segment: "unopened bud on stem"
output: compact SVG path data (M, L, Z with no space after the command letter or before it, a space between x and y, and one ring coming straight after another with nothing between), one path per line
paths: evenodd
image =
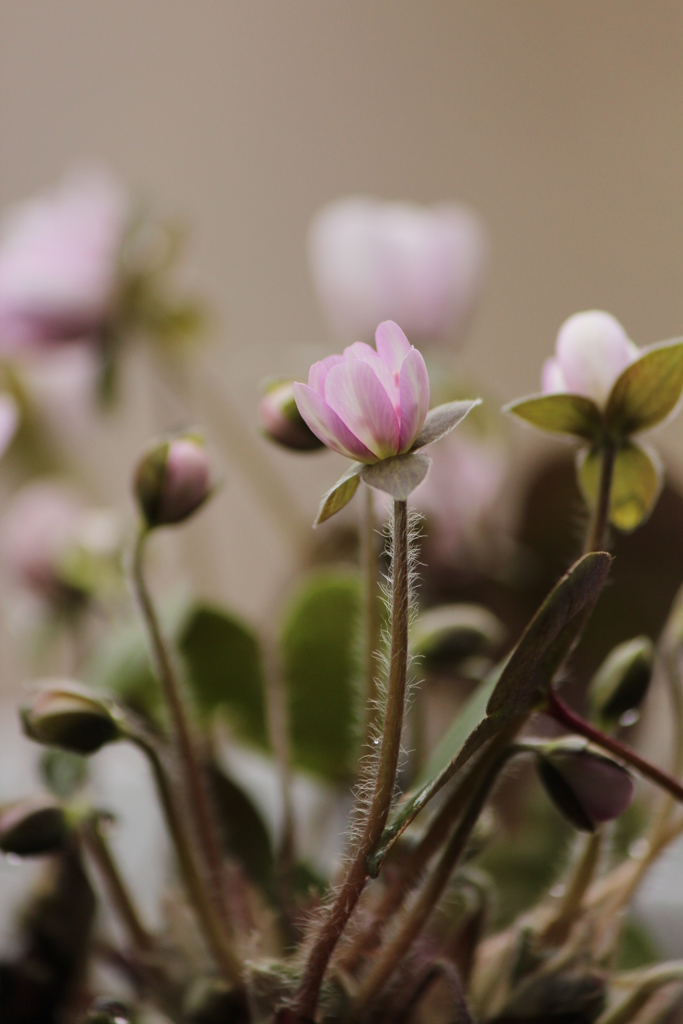
M70 832L64 809L58 802L48 797L37 797L0 807L0 852L21 857L38 856L55 852L63 848Z
M654 645L648 637L642 636L621 644L614 648L605 660L592 680L589 690L591 709L595 718L605 727L616 725L624 714L638 707L646 695L652 677L654 658Z
M180 523L189 517L204 503L211 491L211 472L208 454L201 438L191 434L164 440L151 448L139 461L134 476L134 492L146 524L149 528Z
M32 704L20 712L25 735L37 742L81 754L92 754L105 745L123 737L122 723L114 705L104 698L70 682L52 684L39 692Z
M258 407L258 412L261 429L265 436L287 448L298 451L313 451L324 447L323 443L310 429L299 412L293 393L292 381L277 381L266 386Z
M541 780L553 803L575 828L583 831L594 832L598 826L619 816L629 807L634 795L634 783L628 771L615 761L590 747L584 739L569 737L546 745L537 755L537 769Z

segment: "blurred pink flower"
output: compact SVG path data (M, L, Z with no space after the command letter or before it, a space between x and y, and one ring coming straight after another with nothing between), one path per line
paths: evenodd
M96 332L111 310L118 281L120 253L129 213L127 197L117 182L101 170L84 170L70 176L52 192L17 204L6 212L0 224L0 351L6 354L55 342L69 341Z
M504 445L495 438L476 436L466 430L453 432L432 448L432 469L415 493L415 507L427 516L432 528L432 538L440 555L448 559L459 558L467 548L477 548L490 527L497 525L502 527L499 503L500 494L507 475L508 460Z
M614 383L623 370L640 355L639 349L628 337L620 323L610 314L600 311L588 311L575 314L565 321L558 334L556 345L556 355L546 360L542 373L542 389L544 393L574 393L593 399L600 407L604 406Z
M334 355L314 364L309 371L308 385L293 383L294 394L299 412L311 430L325 445L350 458L366 463L372 463L409 450L424 422L429 406L430 391L427 370L421 353L410 344L403 331L392 321L384 321L376 329L376 350L360 341L345 349L343 355Z
M407 203L390 203L359 197L338 200L321 209L312 223L309 238L310 265L321 306L333 331L343 340L370 339L377 323L389 318L401 324L408 335L420 343L457 338L469 317L481 291L486 249L483 229L477 216L465 207L449 204L425 207Z

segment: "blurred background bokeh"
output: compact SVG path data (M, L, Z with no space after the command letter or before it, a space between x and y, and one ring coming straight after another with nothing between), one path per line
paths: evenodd
M613 312L639 346L683 334L683 6L676 0L518 0L514 3L306 0L198 0L6 0L0 6L0 209L53 185L67 169L94 161L118 175L145 209L187 229L185 248L176 276L180 288L207 301L207 332L190 371L176 365L162 372L151 349L131 346L121 362L121 404L86 424L52 422L70 474L96 505L118 507L124 524L134 521L129 489L130 465L151 435L187 421L187 408L210 411L201 380L211 382L210 445L215 424L242 424L278 477L301 529L308 529L322 492L344 468L340 457L282 452L256 436L259 381L280 374L303 379L311 362L339 347L316 300L307 254L309 226L322 205L350 194L427 204L453 200L476 210L486 231L488 257L482 296L456 360L461 379L484 384L492 416L505 401L538 390L542 361L551 353L560 323L577 310L599 308ZM231 605L256 622L266 620L299 564L279 506L266 510L242 468L219 452L222 490L199 520L159 544L158 577ZM527 490L534 471L563 447L512 425L508 442L513 469L495 502L524 524L506 561L533 547L546 561L532 562L519 598L485 568L475 586L467 575L462 596L490 604L516 629L577 548L577 499L568 464L553 464L543 485ZM595 628L603 630L591 666L616 642L641 631L654 636L683 574L683 503L672 489L643 533L617 546L620 590ZM9 710L26 675L25 638L9 613L0 624L0 687L7 696L0 733L11 746L19 730ZM683 418L661 429L656 440L672 484L683 481ZM434 564L426 582L427 602L453 596L453 575ZM666 919L666 872L658 893L658 938L676 927ZM11 466L0 482L3 502L18 483ZM119 764L125 803L137 783ZM17 780L5 767L0 789L7 796ZM668 951L681 953L681 923ZM649 745L656 751L659 735L655 721Z

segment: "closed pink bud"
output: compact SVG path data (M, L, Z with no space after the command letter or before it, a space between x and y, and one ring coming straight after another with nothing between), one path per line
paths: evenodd
M284 447L299 451L319 450L324 444L310 429L300 414L294 396L292 381L280 381L267 388L259 403L258 411L261 428L266 436Z
M370 340L378 323L389 318L401 324L409 336L421 343L457 338L461 334L481 291L485 259L485 238L479 219L469 209L449 203L425 208L415 204L381 202L361 196L334 201L319 212L310 229L309 247L311 270L323 310L333 331L344 341Z
M119 184L103 171L90 170L71 175L54 191L18 204L6 212L0 227L0 351L9 352L83 337L97 331L110 313L118 283L120 256L128 215L128 202Z
M364 463L372 463L409 451L423 424L429 407L430 390L428 373L421 353L413 347L396 323L385 320L376 329L376 350L362 342L356 342L339 355L330 356L311 367L307 385L295 382L293 389L299 412L314 434L327 446L345 456Z
M135 493L148 527L176 524L188 518L207 498L211 489L211 472L208 454L201 439L192 435L170 439L155 446L139 461L135 474L134 483Z
M620 323L610 314L600 311L588 311L572 315L562 326L558 334L555 357L548 359L544 365L542 377L542 390L546 393L568 392L591 398L600 408L604 407L615 381L625 368L639 356L639 350L628 337Z

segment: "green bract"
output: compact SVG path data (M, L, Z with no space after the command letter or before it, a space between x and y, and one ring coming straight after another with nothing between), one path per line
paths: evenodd
M578 472L580 485L587 502L593 506L598 499L604 451L610 449L615 453L609 503L609 521L622 532L630 532L643 523L653 510L662 487L662 468L655 452L631 440L632 435L655 427L671 415L679 403L683 389L683 340L676 340L655 345L647 349L617 377L603 410L590 398L583 395L564 393L536 395L510 403L503 410L545 431L569 435L589 444L589 450L579 455Z

